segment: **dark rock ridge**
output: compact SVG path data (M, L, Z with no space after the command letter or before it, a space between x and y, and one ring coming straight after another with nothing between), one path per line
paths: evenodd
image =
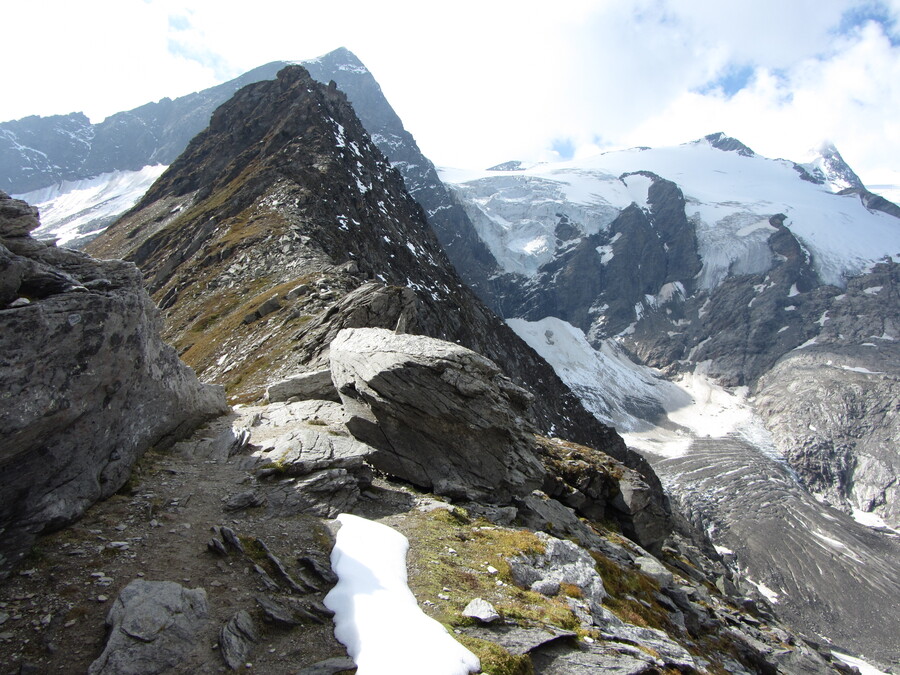
M422 154L414 138L404 127L401 120L385 98L376 80L357 57L344 47L316 59L303 63L315 80L325 83L332 81L346 94L360 120L375 144L400 173L410 194L421 206L443 249L461 277L479 297L490 304L490 277L499 270L492 254L479 237L467 214L451 191L442 183L432 162Z
M726 135L722 132L717 132L706 136L702 140L707 142L711 146L717 149L728 152L735 152L741 156L750 157L756 155L750 148L737 139Z
M282 69L277 80L248 85L214 114L209 128L197 137L133 210L88 247L97 255L123 257L137 263L167 319L166 334L188 363L204 377L223 384L236 397L258 397L267 381L326 365L328 344L341 328L369 326L396 329L457 342L488 357L535 395L534 413L540 429L601 449L639 468L652 486L659 484L638 455L627 450L617 434L592 418L550 368L464 286L441 250L418 205L408 196L401 178L372 143L341 91L315 83L300 65Z
M188 434L208 418L226 411L222 389L201 384L161 339L158 313L141 285L140 273L134 265L120 261L96 261L84 254L55 247L33 239L27 234L38 226L37 210L0 192L0 389L5 393L0 408L0 432L4 439L0 460L0 573L5 575L28 550L36 535L70 523L95 501L110 496L124 484L136 459L152 445L161 446Z

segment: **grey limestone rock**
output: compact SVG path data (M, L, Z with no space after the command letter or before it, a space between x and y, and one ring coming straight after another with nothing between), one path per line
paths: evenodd
M361 483L359 477L342 468L333 468L314 472L300 478L291 478L281 481L268 492L268 501L273 512L280 516L298 515L302 513L327 518L333 518L343 512L349 511L359 499Z
M544 533L537 533L545 548L543 553L524 554L508 560L513 579L518 585L537 590L534 586L549 582L571 584L579 588L592 616L602 616L602 602L607 596L602 579L596 569L595 562L588 552L570 541L556 538Z
M110 496L124 484L136 459L152 445L165 446L185 436L205 421L228 410L222 388L203 385L160 338L161 324L155 307L142 287L139 271L131 264L120 261L97 261L85 255L31 239L26 232L33 227L34 210L25 203L0 196L0 259L10 263L0 270L0 342L0 435L4 440L0 454L0 529L5 530L0 545L0 575L7 572L30 546L35 536L73 521L93 502ZM22 296L31 302L14 306L5 303Z
M270 402L285 401L292 398L307 399L330 400L339 402L340 398L333 384L330 370L326 369L317 370L298 374L271 384L267 387L266 396Z
M507 379L491 361L459 345L427 337L399 334L383 329L344 329L330 345L331 374L351 418L346 425L357 438L378 450L368 457L374 467L443 495L501 503L508 502L514 495L527 494L541 483L544 471L535 454L536 445L527 416L530 395Z
M634 646L616 643L606 644L577 642L574 647L561 639L533 651L531 656L536 671L544 675L595 675L599 673L606 675L637 675L658 673L663 662Z
M656 559L650 556L640 556L635 561L641 572L655 580L663 588L670 586L673 582L673 574Z
M219 642L221 653L226 665L233 670L240 668L247 660L255 643L260 639L251 615L245 610L240 610L221 628Z
M463 611L463 616L474 618L483 623L488 623L498 620L500 616L496 609L488 602L481 598L475 598L466 605Z
M176 583L134 580L121 591L107 617L107 623L111 629L109 638L102 654L89 668L90 675L149 675L168 672L177 665L184 665L188 657L197 649L200 636L207 626L209 613L206 592L201 588L189 590Z
M504 624L493 624L489 626L476 626L464 630L465 634L498 644L514 655L522 655L554 641L574 638L576 633L569 631L562 630L557 627L546 624L532 627Z

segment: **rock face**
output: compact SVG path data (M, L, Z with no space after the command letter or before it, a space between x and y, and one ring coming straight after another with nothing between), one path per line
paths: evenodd
M68 524L94 502L112 495L127 480L132 464L150 446L171 443L226 409L222 388L203 385L159 337L160 323L156 309L142 288L140 274L132 264L119 261L96 261L85 255L33 240L27 233L37 227L37 212L26 204L0 193L0 350L0 389L5 393L0 406L0 434L5 438L0 453L0 527L4 532L0 546L0 569L5 574L27 550L37 534Z
M350 417L347 426L358 438L380 450L367 458L375 467L443 495L494 502L509 502L514 495L526 494L542 483L543 469L535 454L536 446L527 417L531 396L506 378L492 362L470 350L445 342L422 336L396 335L384 329L350 329L341 331L331 344L330 356L332 377Z
M206 593L202 588L189 590L174 582L157 582L134 580L121 591L108 616L107 623L110 628L110 636L103 653L89 668L90 675L152 675L169 672L177 666L184 669L189 663L187 658L197 649L199 638L205 630L209 612Z

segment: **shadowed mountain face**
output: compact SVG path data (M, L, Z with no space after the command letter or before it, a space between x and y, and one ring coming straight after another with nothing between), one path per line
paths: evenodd
M603 449L646 469L638 456L626 450L619 436L589 415L548 366L465 288L442 252L417 203L405 191L403 181L366 134L342 92L316 83L301 66L283 68L276 80L248 85L215 113L209 125L129 213L89 246L93 255L123 257L137 263L166 317L166 336L201 377L224 385L234 401L259 397L266 382L324 362L331 337L342 327L377 326L433 336L463 344L489 357L536 394L534 410L542 428Z

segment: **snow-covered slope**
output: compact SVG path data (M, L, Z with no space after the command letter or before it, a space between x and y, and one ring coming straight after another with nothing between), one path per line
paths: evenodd
M553 258L559 213L580 224L585 235L603 230L630 202L646 209L648 178L622 175L645 170L676 183L687 201L686 214L695 225L703 267L701 287L713 288L732 270L764 272L772 262L764 244L772 230L767 219L780 212L787 216L785 224L811 252L816 269L824 282L839 285L886 256L900 256L900 228L895 217L867 210L856 195L835 195L834 191L850 185L832 181L819 184L804 178L793 162L720 150L704 140L675 147L624 150L558 164L542 164L523 171L492 171L470 172L448 169L440 171L443 180L454 185L467 204L472 220L504 270L529 275ZM810 163L825 166L825 157Z
M71 246L90 239L100 233L119 215L133 206L167 167L163 165L148 165L137 171L117 171L105 173L95 177L73 181L66 181L50 187L41 188L15 197L40 208L42 226L32 234L39 239L55 238L60 246Z

